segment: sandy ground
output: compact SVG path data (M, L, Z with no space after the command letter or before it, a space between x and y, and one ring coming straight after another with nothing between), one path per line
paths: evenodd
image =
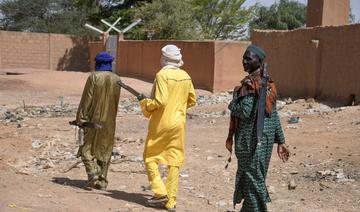
M84 167L80 164L66 173L63 172L78 160L74 157L77 149L74 139L74 129L68 125L68 121L73 120L77 105L88 73L29 70L11 70L11 73L26 73L21 75L9 75L3 70L0 74L0 112L10 111L14 114L22 114L37 110L33 115L21 117L11 121L2 117L0 121L0 212L23 211L157 211L162 209L147 208L144 201L153 194L148 189L147 179L141 159L144 142L147 130L147 120L140 115L137 110L119 110L114 151L119 154L114 159L109 172L109 185L107 191L88 190L84 188L86 177ZM280 110L282 125L292 154L289 162L283 164L277 157L275 148L267 178L267 184L272 200L269 206L269 211L360 211L360 106L330 108L314 101L296 100L288 103ZM235 156L228 169L224 170L225 162L228 156L224 146L228 125L228 116L225 102L217 104L202 104L189 111L190 114L204 114L199 116L193 115L187 120L186 137L186 164L182 169L178 197L177 211L233 211L232 198L236 168ZM131 78L122 79L146 94L151 90L151 84ZM135 101L127 91L122 91L121 99L128 102ZM288 119L292 114L300 117L300 123L289 124ZM208 92L199 90L197 94L211 98L218 98ZM52 115L44 109L36 109L36 106L56 108ZM290 181L295 181L296 189L289 190L288 186ZM66 110L58 109L62 105ZM239 204L235 210L239 211Z

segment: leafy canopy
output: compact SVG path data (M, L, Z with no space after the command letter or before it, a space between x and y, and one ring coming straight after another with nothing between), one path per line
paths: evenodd
M263 29L286 30L290 30L298 28L305 26L306 20L306 5L295 1L289 0L280 0L280 2L274 4L269 7L262 6L260 5L256 5L256 14L254 19L250 23L250 27L253 29Z
M245 0L34 0L30 1L26 0L4 0L0 2L0 29L5 30L39 32L78 34L92 34L93 32L85 28L83 24L88 23L101 29L108 28L99 21L103 19L109 22L113 22L119 17L123 17L117 27L121 29L132 23L135 19L140 18L143 20L141 24L127 33L126 37L130 39L241 39L246 33L247 24L252 17L255 9L254 7L245 8L242 6Z

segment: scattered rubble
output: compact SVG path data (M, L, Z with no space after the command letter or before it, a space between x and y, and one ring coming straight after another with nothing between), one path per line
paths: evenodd
M70 104L64 104L61 108L61 106L52 105L44 106L29 106L17 108L13 110L2 110L0 111L1 115L0 114L0 119L5 121L6 122L15 122L22 121L29 118L50 117L63 117L74 116L77 110L77 107L69 105Z
M275 187L270 185L269 187L268 185L268 190L269 194L275 194L276 192L276 191Z
M63 102L64 97L59 97L60 105L35 106L31 106L23 104L22 106L12 110L2 107L0 109L0 120L3 120L7 122L17 122L25 120L29 118L44 117L75 117L78 105L71 105ZM297 123L300 121L299 115L322 115L345 110L349 107L332 108L326 105L317 102L311 98L306 100L304 99L299 99L294 101L290 98L286 98L282 100L277 100L277 108L281 117L289 117L288 123L292 124ZM232 92L222 92L222 93L204 96L200 94L197 98L197 106L208 106L222 104L225 108L218 111L202 111L197 109L189 111L187 114L189 119L200 118L210 118L227 117L230 115L230 111L226 107L232 99ZM119 103L118 114L121 115L127 114L141 115L141 110L138 101L135 97L131 97L127 98L121 98ZM295 103L300 103L305 107L300 111L293 111L288 108ZM360 121L355 121L354 124L356 125L360 124ZM210 124L215 124L215 121L210 121Z
M217 206L215 207L222 208L227 206L227 202L223 200L221 200L217 202L216 203L215 205Z
M40 140L36 139L34 139L30 142L32 143L32 148L36 149L40 148L43 144Z
M222 92L218 94L215 94L207 96L199 95L197 98L197 105L200 106L206 105L223 104L229 104L233 97L232 92Z
M16 105L5 102L0 106L0 122L3 132L0 137L3 147L0 151L0 165L4 166L2 170L5 203L4 210L12 210L6 206L12 203L22 207L23 192L36 191L26 203L39 203L37 208L47 209L50 204L40 204L42 199L65 211L74 200L81 205L81 197L86 196L95 206L97 202L106 202L105 207L92 208L93 210L124 211L158 210L144 207L145 199L150 197L152 193L148 185L142 158L143 145L147 119L143 119L137 100L133 98L120 98L118 120L121 125L117 127L114 151L112 157L112 163L109 168L109 191L105 192L89 191L80 189L86 182L86 174L81 160L75 157L77 150L75 143L73 130L65 123L74 119L78 104L67 105L67 94L61 91L66 98L58 97L54 106L46 105L42 107L20 104L18 109L8 108ZM356 151L360 120L358 116L360 110L359 106L338 108L327 107L313 99L279 99L277 103L277 108L282 119L283 127L290 126L296 127L285 132L287 141L292 151L292 156L286 164L277 158L275 145L267 177L268 190L273 201L269 206L269 211L336 210L352 211L358 209L359 202L357 197L360 179L358 161L359 155ZM240 203L234 209L231 201L236 175L236 161L225 170L224 168L228 153L224 147L224 137L227 132L229 111L226 107L233 97L230 91L224 93L198 97L198 106L189 110L189 120L187 128L186 151L186 163L181 172L179 192L179 203L184 202L177 209L181 211L239 211ZM295 190L287 190L292 177L297 185ZM60 173L73 165L76 166L67 173ZM46 90L50 97L46 102L52 101L50 90ZM68 180L60 185L52 182ZM71 95L71 102L80 97ZM290 119L300 117L296 124ZM33 102L42 103L37 99L33 98ZM17 168L9 169L7 164ZM208 136L200 136L199 131ZM12 194L6 196L6 190ZM67 195L70 191L74 197ZM117 165L113 163L123 161ZM325 127L331 128L328 132Z
M290 190L294 190L297 186L297 185L294 179L292 179L289 181L288 188Z
M288 121L289 124L294 124L300 122L300 117L296 116L297 117L293 116L289 118Z
M285 107L286 103L285 101L277 100L276 105L277 110L279 111L283 109Z
M142 191L151 191L151 186L149 185L146 186L142 185L141 187Z
M333 181L338 183L353 182L355 181L355 179L351 179L349 176L345 175L343 169L336 169L330 170L329 169L322 171L318 171L317 174L317 178L321 180L329 181Z
M293 102L291 98L289 97L290 98L285 98L284 100L286 104L292 104Z
M180 177L183 178L188 178L189 176L189 174L187 172L183 171L181 172L180 173Z
M213 160L215 158L212 156L208 156L207 155L206 160Z

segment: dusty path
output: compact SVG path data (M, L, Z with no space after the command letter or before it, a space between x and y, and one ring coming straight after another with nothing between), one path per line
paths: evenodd
M144 139L146 135L147 120L140 115L135 101L128 92L122 92L117 123L115 151L124 158L117 156L109 171L109 183L108 191L93 191L84 189L86 177L84 167L80 165L66 173L62 172L76 162L75 154L74 131L67 123L73 119L87 75L86 73L33 71L24 75L0 75L0 211L159 211L145 206L145 199L151 195L141 159ZM360 211L360 107L330 108L315 102L299 100L284 106L280 111L287 142L292 152L290 162L283 164L274 152L267 180L272 201L269 205L270 211ZM201 96L199 106L189 111L186 133L186 165L182 168L178 198L178 211L222 211L233 210L231 203L236 165L236 159L231 163L228 170L223 169L228 155L224 147L224 140L227 134L228 114L226 110L226 103L230 96L226 94L212 95L204 91L198 91ZM129 78L122 79L145 93L150 90L152 84ZM300 122L295 124L287 124L289 116L300 116ZM295 190L288 190L288 183L293 179L296 184ZM8 119L3 115L6 110L16 115ZM59 107L62 100L63 107Z

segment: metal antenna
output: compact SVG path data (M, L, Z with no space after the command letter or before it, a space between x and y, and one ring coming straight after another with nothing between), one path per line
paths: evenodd
M123 28L122 33L125 33L137 25L141 22L141 19L137 19L137 20L128 26L124 29Z
M99 33L102 34L104 43L106 47L106 51L114 57L112 64L114 68L113 71L116 72L116 65L117 51L117 47L118 39L123 41L123 35L128 31L137 25L141 22L141 18L132 23L128 26L122 30L119 29L115 27L121 19L121 17L120 17L112 24L108 22L103 19L100 21L109 27L105 32L89 24L85 24L85 28L86 27ZM118 36L114 35L109 35L110 30L116 30L114 31L118 32Z
M141 19L138 19L122 30L119 30L119 29L115 27L117 23L121 20L121 17L120 17L112 24L111 24L103 19L100 21L109 27L105 32L89 24L85 24L85 28L86 27L97 32L102 34L107 33L108 33L112 30L114 30L118 32L119 34L123 34L125 33L137 25L141 22Z
M102 34L105 32L95 27L88 24L85 24L85 28L86 27L92 30L93 30Z
M119 30L115 27L117 23L121 20L121 17L119 17L112 25L105 21L106 20L101 19L101 23L102 22L109 26L109 29L105 32L109 32L113 29L117 31Z

